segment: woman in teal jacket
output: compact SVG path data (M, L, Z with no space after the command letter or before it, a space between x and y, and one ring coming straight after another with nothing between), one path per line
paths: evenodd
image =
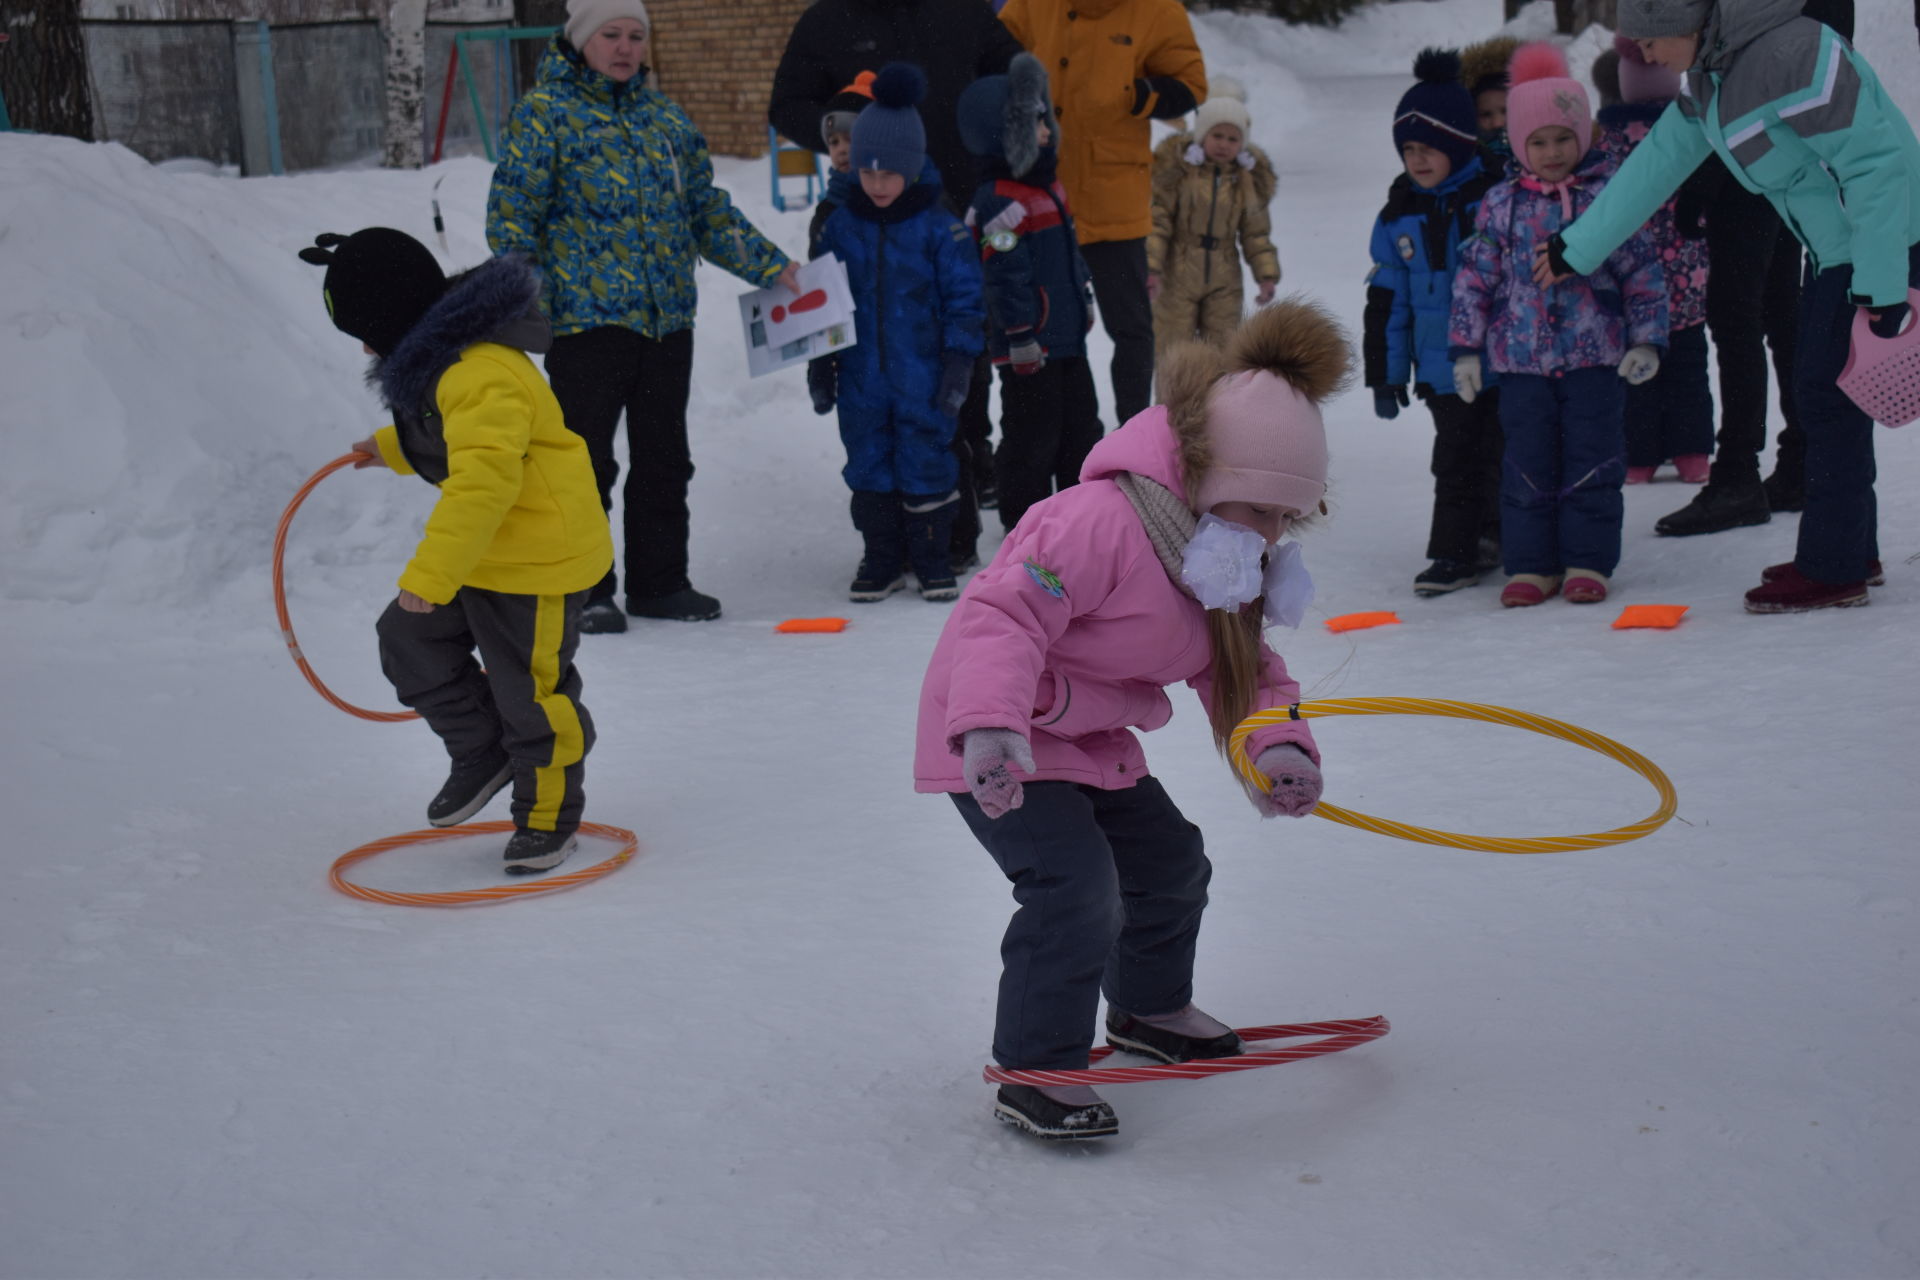
M1908 288L1920 284L1920 143L1866 61L1830 27L1801 16L1802 0L1619 0L1618 30L1639 43L1649 60L1686 73L1685 88L1602 194L1578 220L1536 250L1535 277L1542 285L1595 268L1654 212L1709 154L1717 154L1742 186L1767 197L1808 252L1808 276L1801 302L1794 391L1807 441L1806 501L1794 562L1768 567L1746 601L1752 613L1792 612L1868 603L1868 586L1879 579L1871 420L1835 386L1847 359L1855 310L1867 308L1876 332L1889 337L1906 321Z
M688 576L688 485L693 473L685 417L692 367L696 264L701 256L755 286L794 281L795 266L734 208L726 192L715 186L706 141L677 105L646 83L649 28L641 0L570 0L568 23L543 56L536 86L514 105L488 199L486 232L495 254L524 253L545 273L544 305L556 339L544 365L569 427L588 442L604 506L619 472L612 441L624 410L631 458L624 488L626 611L639 616L699 621L719 616L719 601L693 589ZM583 610L582 631L625 631L611 569Z

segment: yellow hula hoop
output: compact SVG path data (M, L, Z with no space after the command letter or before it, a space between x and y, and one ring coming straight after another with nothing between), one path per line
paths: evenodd
M1665 824L1677 811L1677 792L1667 775L1649 759L1618 742L1566 722L1510 708L1450 700L1387 697L1322 700L1269 709L1250 715L1235 728L1229 742L1229 757L1238 774L1263 791L1270 790L1271 782L1255 768L1244 746L1250 734L1264 726L1289 720L1345 715L1423 715L1504 724L1568 741L1614 758L1650 781L1660 795L1660 805L1652 815L1635 823L1599 833L1554 837L1488 837L1441 831L1356 812L1321 801L1313 814L1341 824L1405 840L1470 850L1517 854L1556 852L1620 844L1646 836Z

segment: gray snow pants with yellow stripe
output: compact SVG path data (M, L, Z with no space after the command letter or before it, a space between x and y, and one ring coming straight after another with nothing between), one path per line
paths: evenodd
M377 624L382 668L403 705L418 711L458 765L509 756L514 770L512 817L517 829L570 832L579 827L583 806L583 761L595 738L591 717L579 700L582 681L574 664L579 616L588 594L552 595L510 594L464 586L451 602L426 613L410 613L391 602Z

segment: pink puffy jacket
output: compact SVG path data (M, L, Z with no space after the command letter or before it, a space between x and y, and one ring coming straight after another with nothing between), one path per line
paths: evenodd
M1110 477L1126 471L1155 481L1184 496L1180 446L1163 407L1155 406L1135 417L1092 449L1076 485L1032 507L959 600L933 653L921 692L915 761L916 791L965 792L960 752L962 736L975 727L1008 728L1028 735L1037 768L1029 780L1062 780L1109 789L1128 788L1149 771L1133 728L1150 731L1167 723L1173 711L1163 686L1184 680L1201 696L1203 714L1211 687L1211 654L1202 607L1169 579L1134 508ZM1279 656L1266 648L1256 709L1290 705L1300 694ZM1248 745L1253 756L1275 743L1294 742L1319 761L1306 721L1290 721L1257 730Z

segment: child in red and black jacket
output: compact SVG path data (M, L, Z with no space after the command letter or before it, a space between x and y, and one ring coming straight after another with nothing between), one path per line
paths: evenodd
M962 139L982 159L989 178L977 191L965 218L981 250L989 320L989 350L1001 376L1002 440L995 456L1002 524L1010 531L1031 505L1077 482L1081 464L1102 434L1095 387L1086 354L1085 335L1092 323L1091 277L1080 253L1065 192L1055 177L1058 135L1044 68L1031 54L1016 55L1006 75L980 78L961 95L957 110Z

